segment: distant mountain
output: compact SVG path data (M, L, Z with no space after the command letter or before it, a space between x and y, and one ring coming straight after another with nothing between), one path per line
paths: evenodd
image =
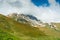
M30 24L32 26L36 27L40 26L44 27L45 26L43 22L37 19L35 16L27 14L23 14L11 13L13 14L9 14L8 17L10 17L21 23Z

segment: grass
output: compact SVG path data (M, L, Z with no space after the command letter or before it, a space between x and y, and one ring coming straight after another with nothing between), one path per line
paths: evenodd
M18 40L20 39L12 35L7 32L4 31L0 29L0 40Z

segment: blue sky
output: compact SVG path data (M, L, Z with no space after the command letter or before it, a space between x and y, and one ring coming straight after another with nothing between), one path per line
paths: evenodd
M18 13L31 14L35 16L39 19L43 21L44 22L60 22L60 0L0 0L0 13L6 15L10 14L15 12Z
M44 1L40 0L30 0L37 6L43 6L45 3L47 7L48 6L50 5L48 1L49 0L42 0Z
M56 2L60 4L60 0L56 0Z

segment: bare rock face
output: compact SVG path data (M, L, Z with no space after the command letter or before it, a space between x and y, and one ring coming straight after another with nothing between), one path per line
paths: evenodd
M38 26L45 27L45 25L42 21L38 20L35 16L27 14L23 14L11 13L13 14L9 14L8 17L12 18L17 21L21 23L30 24L31 26L38 27Z
M50 27L51 28L57 30L59 30L57 27L54 23L48 23Z
M13 18L15 20L17 20L17 15L19 14L15 13L12 13L8 15L8 17Z

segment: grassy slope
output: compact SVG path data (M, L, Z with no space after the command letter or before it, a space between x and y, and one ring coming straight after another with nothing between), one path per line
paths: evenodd
M37 28L31 27L31 26L26 24L22 24L17 22L12 19L9 18L2 15L0 15L0 40L9 40L9 39L13 40L11 39L16 40L60 40L60 36L59 32L56 32L55 30L47 28L40 28L40 30Z
M38 28L33 28L33 27L31 27L30 25L22 24L17 22L9 18L2 15L0 15L0 32L2 30L1 34L0 34L1 36L3 35L4 36L5 35L6 38L8 38L8 37L13 37L13 40L15 37L23 40L24 39L25 40L25 39L28 40L28 39L36 38L41 36L45 36L45 34L43 32L38 30ZM6 32L4 33L4 32ZM1 35L1 34L3 34ZM4 37L2 39L4 38ZM3 32L3 33L2 33ZM6 33L6 34L5 33ZM7 35L7 36L6 36ZM5 39L4 40L5 40ZM17 39L18 40L18 39Z
M46 27L42 28L44 27L39 27L40 30L44 32L44 33L48 35L47 39L52 40L60 40L60 23L53 23L57 26L58 30L56 30L52 28L51 29L47 23L46 26Z

